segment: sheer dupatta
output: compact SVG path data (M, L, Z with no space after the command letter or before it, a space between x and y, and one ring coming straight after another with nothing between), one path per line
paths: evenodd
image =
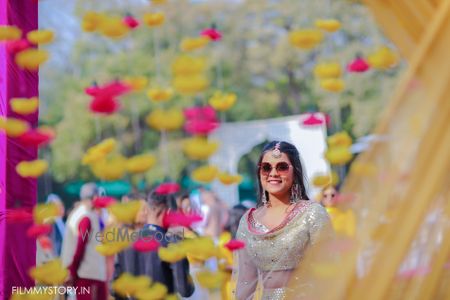
M247 243L245 248L235 252L233 276L236 286L234 293L235 299L241 300L254 299L269 299L273 300L284 299L285 293L293 271L301 260L302 256L310 244L314 243L324 228L331 228L327 212L320 204L310 201L300 200L279 226L269 229L253 217L255 209L251 209L242 217L237 234L237 238Z

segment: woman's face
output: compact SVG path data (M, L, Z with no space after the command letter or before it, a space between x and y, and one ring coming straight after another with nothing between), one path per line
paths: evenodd
M281 157L277 158L272 156L272 151L268 151L263 157L259 169L259 173L261 184L264 190L273 195L277 197L283 197L289 194L294 180L294 170L292 165L288 157L285 153L281 153Z

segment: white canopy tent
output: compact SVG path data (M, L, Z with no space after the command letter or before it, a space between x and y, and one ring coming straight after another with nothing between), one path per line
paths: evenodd
M306 174L309 181L316 173L325 173L329 171L329 165L323 156L326 149L326 126L324 121L322 125L310 126L303 125L302 121L309 117L309 114L303 114L280 118L244 122L228 123L222 123L220 127L210 135L210 140L216 140L220 142L219 150L210 159L210 163L217 166L222 171L227 171L233 173L237 173L239 160L256 146L266 141L278 140L290 142L296 146L299 151ZM224 201L233 206L239 202L239 194L237 185L226 186L217 181L212 184L212 190ZM310 185L307 187L309 195L313 195L318 191ZM317 113L314 117L324 120L324 114Z

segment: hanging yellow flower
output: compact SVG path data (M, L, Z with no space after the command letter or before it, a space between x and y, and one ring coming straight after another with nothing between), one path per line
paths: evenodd
M138 291L144 290L149 287L152 281L148 276L134 276L129 273L124 273L119 277L113 281L111 286L114 291L119 295L123 297L135 296Z
M185 52L191 51L205 47L209 42L210 40L209 38L204 36L199 36L201 37L188 38L184 38L181 42L180 47L182 51L187 51Z
M341 132L336 133L329 137L328 136L327 142L330 148L331 147L335 147L339 146L348 147L352 145L352 139L349 134L345 131L341 131Z
M160 5L164 4L168 1L166 0L151 0L153 4Z
M352 153L351 153L349 148L340 146L338 147L333 147L328 149L325 154L325 157L331 164L336 165L343 165L350 161L352 158Z
M214 93L214 95L209 99L209 103L212 107L218 111L226 111L232 107L235 103L237 99L237 98L236 94L232 93L223 93L219 91L218 91Z
M124 37L129 31L130 30L128 26L124 23L120 17L107 17L102 20L99 24L99 28L98 29L101 34L107 37L115 39L119 39Z
M384 69L388 69L395 66L398 63L399 59L397 55L389 48L385 46L382 46L373 53L368 56L368 62L371 67L384 70Z
M125 77L123 81L127 84L130 85L134 92L135 91L140 91L144 89L148 84L148 80L147 77L143 76L134 76L132 77Z
M227 185L236 184L241 182L242 180L242 176L238 174L234 175L227 172L222 172L218 174L218 178L221 183Z
M212 142L203 137L194 137L185 140L183 144L183 150L186 155L189 159L196 160L204 160L209 158L213 154L217 151L218 147L219 146L217 142Z
M356 230L356 219L355 215L351 209L344 211L338 208L334 207L328 207L326 208L332 222L332 225L336 233L341 235L350 237L354 237Z
M315 47L320 43L321 43L324 37L323 38L323 34L320 30L314 29L299 29L301 30L296 30L289 33L289 40L292 45L301 49L308 50L309 50Z
M192 76L179 76L174 78L173 84L175 88L179 93L187 95L193 95L203 91L208 88L209 84L209 82L206 76L202 75L196 75Z
M157 102L165 102L169 100L173 97L173 90L170 88L161 88L155 87L157 88L152 88L147 91L147 95L150 100Z
M6 133L8 137L17 137L29 130L30 126L27 122L19 119L13 118L9 118L5 119L0 117L0 129L4 130Z
M136 220L136 216L141 208L142 207L142 203L141 202L137 200L127 202L123 203L116 203L112 205L108 206L108 209L111 214L115 217L117 221L122 223L131 224Z
M99 253L104 256L111 256L116 254L120 252L129 247L131 243L129 239L120 236L121 228L115 227L108 227L102 232L101 239L102 243L96 246L95 250Z
M16 171L21 177L28 178L36 178L40 176L47 171L48 167L48 163L44 160L35 160L31 161L23 161L16 165Z
M177 58L172 65L172 71L175 76L184 76L197 75L200 73L204 72L207 66L205 59L197 57L188 56L184 55L177 57Z
M111 153L115 149L117 145L117 141L113 138L109 138L104 140L98 144L88 149L86 154L83 156L82 160L82 164L84 165L88 165L96 162L101 160L105 158L107 154Z
M0 25L0 41L8 41L17 40L21 38L22 34L22 30L16 26L2 25Z
M334 186L338 184L339 182L339 177L337 173L333 171L332 170L331 174L318 174L313 177L313 181L312 181L314 186L317 187L321 188L329 185Z
M158 299L164 299L168 292L168 288L164 285L158 282L156 282L150 287L145 289L139 290L139 291L135 293L135 297L139 300Z
M226 279L226 275L222 272L201 271L197 273L196 272L196 277L200 285L204 288L211 289L215 289L220 288Z
M158 254L161 260L166 262L173 263L174 263L181 260L182 259L186 258L186 252L183 248L176 244L170 244L166 247L159 247L158 250Z
M26 115L36 112L39 106L39 101L38 97L33 97L31 98L15 98L11 99L10 103L12 111L19 114Z
M209 165L208 165L197 168L193 171L191 177L196 181L202 183L208 183L212 181L217 177L218 171L217 167Z
M84 14L82 21L82 30L86 32L93 32L99 29L100 25L104 20L107 17L103 14L92 11L89 11Z
M143 15L143 20L145 24L150 27L154 27L159 26L163 24L165 20L165 16L163 13L159 12L157 13L147 13Z
M32 268L29 273L31 277L40 283L53 286L56 286L64 283L67 278L68 274L68 270L63 267L61 260L58 258L47 262L37 267Z
M189 258L189 259L193 259L197 261L205 261L217 255L218 253L218 249L215 244L213 240L209 237L200 237L193 239L189 240L185 240L182 246L185 250Z
M59 216L60 216L60 210L56 204L54 203L41 203L36 205L33 209L33 219L35 224L42 224L50 222L53 223L54 219Z
M345 87L345 83L342 79L334 78L327 78L329 79L324 79L320 81L320 86L325 90L331 92L336 92L334 93L341 92Z
M341 28L341 24L338 20L334 19L319 19L315 21L315 26L318 28L328 32L334 32L340 29Z
M16 54L15 59L16 64L23 69L34 71L38 69L40 65L47 61L49 57L49 53L45 50L33 49L27 49Z
M162 131L169 131L176 130L182 127L184 120L184 116L180 109L172 108L167 110L159 109L154 110L148 115L146 119L146 123L151 127L157 130Z
M137 155L132 157L128 159L126 165L127 171L134 174L143 173L147 171L155 165L156 161L156 159L154 155L150 154L140 154L142 155Z
M322 63L318 63L314 68L314 75L319 78L321 79L332 78L337 78L341 76L342 74L342 69L340 64L339 63L331 62L326 62Z
M100 179L109 181L121 179L125 175L126 169L126 165L127 161L125 157L118 155L110 158L105 158L90 165L92 171L94 175Z
M51 43L54 39L54 32L49 30L34 30L27 33L27 39L32 43L38 45Z

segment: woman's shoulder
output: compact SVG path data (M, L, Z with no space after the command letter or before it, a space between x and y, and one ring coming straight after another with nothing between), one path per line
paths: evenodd
M328 219L329 217L327 210L319 203L313 200L309 200L304 202L309 202L307 205L306 212L309 218L313 219L317 218L322 219Z

